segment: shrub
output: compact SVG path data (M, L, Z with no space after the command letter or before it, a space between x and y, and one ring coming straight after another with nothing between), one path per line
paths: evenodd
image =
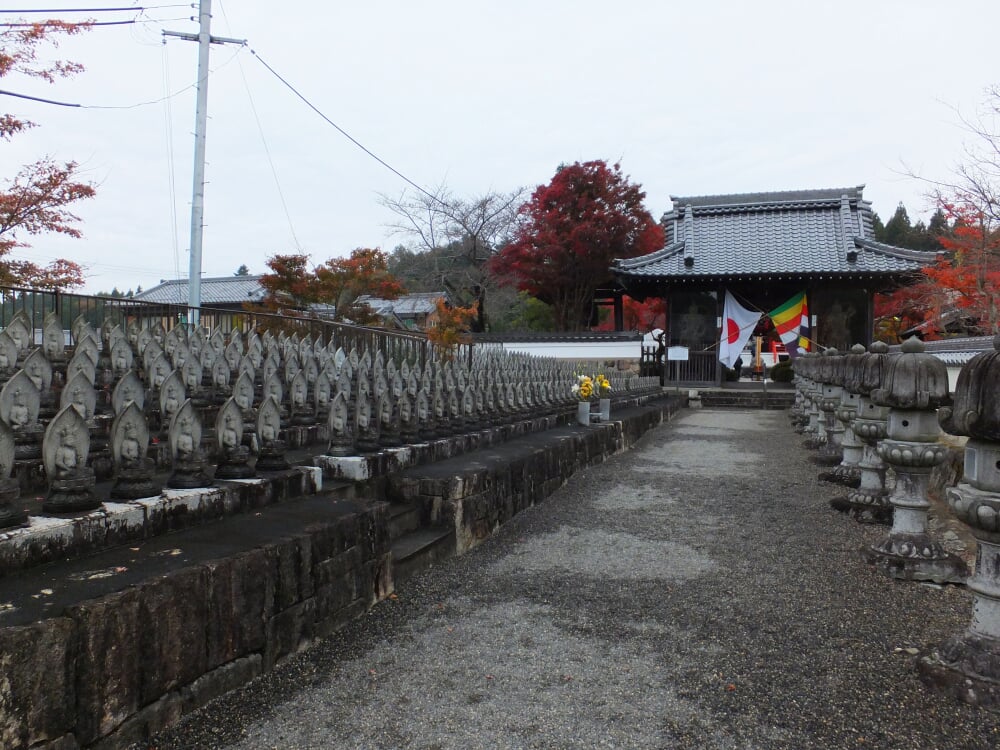
M776 382L792 382L794 375L791 362L787 360L775 364L771 369L769 375L772 380Z

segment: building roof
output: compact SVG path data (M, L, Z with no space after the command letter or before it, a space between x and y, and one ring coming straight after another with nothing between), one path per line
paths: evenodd
M392 300L388 300L368 295L361 295L356 302L367 304L375 313L380 315L393 314L398 317L402 318L429 314L435 311L437 299L443 299L450 303L450 297L446 291L407 294Z
M653 281L673 283L687 281L720 281L736 277L795 278L807 277L882 278L909 274L934 261L937 254L894 247L874 241L871 205L862 196L863 186L846 188L685 197L672 196L673 208L660 219L665 231L665 247L638 258L615 260L612 270L627 288L630 282Z
M200 288L202 305L225 304L240 304L244 302L259 302L264 298L265 293L259 282L261 275L249 275L208 278L202 278ZM134 299L139 301L162 304L175 304L188 305L188 278L174 280L164 280L158 285L135 295Z

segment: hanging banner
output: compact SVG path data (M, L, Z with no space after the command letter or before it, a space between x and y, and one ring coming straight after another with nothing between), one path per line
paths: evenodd
M729 368L733 368L735 362L740 355L762 314L742 307L727 289L725 296L723 319L719 350L719 361Z
M806 293L802 292L792 298L785 303L769 313L770 317L781 340L790 358L797 358L800 346L808 351L809 323L809 314Z

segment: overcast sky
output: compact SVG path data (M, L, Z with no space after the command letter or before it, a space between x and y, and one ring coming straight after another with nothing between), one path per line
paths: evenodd
M909 167L937 180L948 176L968 138L955 111L974 115L989 85L1000 83L1000 3L995 0L725 1L708 2L551 0L372 2L213 0L213 35L248 39L248 47L212 46L203 277L231 275L242 263L258 274L270 254L303 251L317 263L360 246L390 249L407 239L388 232L392 216L379 203L378 193L399 194L408 185L324 122L260 63L263 59L324 114L408 178L429 188L444 184L458 197L547 183L560 163L595 159L620 160L623 170L646 191L646 206L657 219L671 205L669 196L858 186L885 220L903 200L913 219L929 215L926 186L901 174ZM40 127L3 145L2 176L43 155L80 162L87 178L98 184L97 197L78 206L84 239L37 235L17 256L41 262L64 256L85 265L88 292L149 286L188 274L197 45L182 40L162 41L162 29L197 32L195 8L149 4L143 14L88 14L101 21L136 18L143 23L96 28L62 44L59 54L85 64L86 73L51 85L9 76L0 88L88 106L66 108L3 97L0 109L36 120ZM131 4L52 0L15 3L18 8L77 8ZM159 100L167 101L125 109L99 109Z

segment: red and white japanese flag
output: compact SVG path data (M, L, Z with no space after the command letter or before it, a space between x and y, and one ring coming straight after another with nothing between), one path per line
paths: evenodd
M751 311L743 308L727 289L725 296L723 319L719 352L719 359L727 368L732 368L736 360L740 355L746 343L763 313Z

